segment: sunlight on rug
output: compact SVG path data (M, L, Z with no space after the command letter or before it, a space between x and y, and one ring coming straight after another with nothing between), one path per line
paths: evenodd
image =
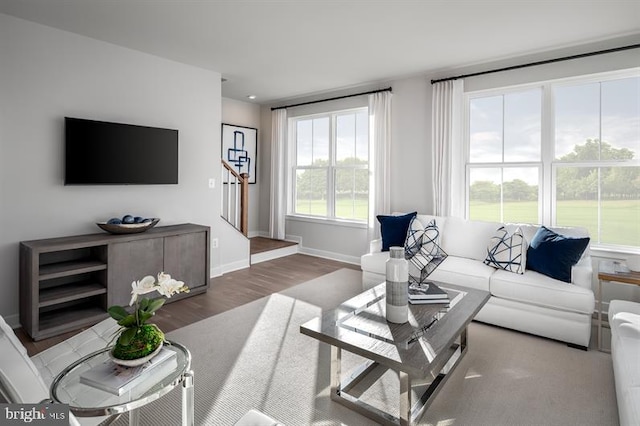
M195 424L200 425L233 425L248 409L257 409L289 426L318 425L373 425L372 421L330 400L329 395L330 348L300 333L298 326L362 291L360 271L343 269L169 333L168 338L184 344L192 351L195 376ZM419 424L440 426L459 425L544 425L549 424L614 425L618 422L610 354L594 351L586 352L570 348L561 343L478 323L472 323L469 330L469 351ZM180 425L180 392L176 390L141 410L141 425ZM365 392L378 404L389 406L397 404L397 375L384 372L382 379ZM357 357L344 354L345 363L355 365ZM126 425L127 415L114 424Z

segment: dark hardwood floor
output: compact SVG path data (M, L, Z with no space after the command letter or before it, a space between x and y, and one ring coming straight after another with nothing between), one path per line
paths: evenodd
M231 309L337 270L343 268L359 270L359 266L301 254L296 254L256 264L244 269L211 279L210 288L206 293L191 297L165 305L157 313L152 322L158 325L166 333ZM30 357L72 336L82 330L35 342L21 329L15 329L16 333L28 351Z
M297 243L283 240L279 240L262 237L251 237L250 240L250 252L252 255L255 254L277 249L286 247L294 245Z

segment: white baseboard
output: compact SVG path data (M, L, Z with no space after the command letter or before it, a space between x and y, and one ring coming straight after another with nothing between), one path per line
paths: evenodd
M248 268L250 267L250 263L249 259L245 259L238 261L222 265L221 264L220 270L221 268L221 273L220 275L231 272L239 270Z
M277 249L251 255L251 265L255 264L298 253L299 251L299 246L297 245L293 245Z
M222 275L222 267L211 267L210 270L210 278L218 277Z
M360 257L352 256L331 252L315 249L304 247L300 247L299 253L328 259L356 265L360 265Z

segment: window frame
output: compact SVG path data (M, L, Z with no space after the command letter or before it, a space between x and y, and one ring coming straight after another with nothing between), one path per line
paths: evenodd
M366 170L369 175L371 170L371 142L369 134L367 140L368 149L367 164L356 164L349 166L336 164L337 138L337 116L342 115L365 113L367 120L367 130L369 126L369 108L365 106L344 108L323 112L300 115L288 118L289 137L288 138L289 175L290 182L287 200L287 219L308 222L325 223L330 222L334 224L359 228L368 228L369 197L367 201L367 214L365 219L361 220L336 217L336 194L335 187L337 170ZM303 166L297 166L297 122L303 120L318 119L316 118L329 117L329 165L320 167L311 165ZM327 215L313 215L296 212L297 189L296 184L296 178L297 170L327 170L327 183L326 187L327 199Z
M538 221L544 216L544 206L545 199L543 195L544 189L545 163L544 165L545 151L544 145L545 137L545 119L545 88L543 84L537 83L529 83L520 85L497 88L487 89L464 93L464 108L463 117L464 121L463 142L463 147L465 167L465 192L464 196L465 216L468 220L470 216L470 179L471 169L490 168L504 169L511 168L536 167L539 169L538 176ZM541 93L541 134L540 161L534 161L483 162L473 163L470 162L470 106L471 100L480 98L496 96L505 96L511 94L532 90L534 89L540 89ZM503 192L501 187L501 216L500 221L503 221ZM504 160L504 137L503 142L502 156ZM503 104L503 120L504 118L504 102ZM504 131L504 120L503 122L503 133Z
M621 70L570 77L509 86L478 90L464 93L463 125L463 148L465 168L465 191L460 197L464 197L465 217L470 218L470 170L476 168L540 167L538 190L538 213L539 223L548 226L555 226L557 212L556 185L556 174L559 167L592 167L596 168L613 167L640 167L640 149L636 154L636 158L632 160L619 160L561 161L556 159L555 105L554 88L598 83L627 78L640 78L640 67ZM541 88L541 153L540 162L510 162L470 163L470 105L472 99L496 96L501 96L533 89ZM596 235L592 247L597 249L623 251L636 250L640 247L598 242L600 235ZM600 234L602 225L598 219L598 234Z

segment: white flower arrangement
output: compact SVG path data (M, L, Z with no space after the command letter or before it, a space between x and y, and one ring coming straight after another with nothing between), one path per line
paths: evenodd
M164 335L160 329L153 324L145 324L165 302L166 298L149 299L141 296L156 291L162 296L169 298L178 293L188 293L189 289L184 282L173 279L170 275L160 272L157 276L157 280L152 276L146 276L140 280L132 282L131 300L129 306L135 305L133 312L129 313L125 307L117 305L109 307L108 312L111 317L115 319L122 328L114 348L114 354L115 358L129 359L142 357L156 349L158 345L162 343ZM153 339L152 343L144 340L145 339Z
M169 298L175 294L182 292L189 292L189 288L184 283L184 282L173 279L170 275L163 272L160 272L157 276L157 283L153 276L146 276L138 281L133 281L131 285L133 290L131 291L132 297L129 306L131 306L137 302L138 296L156 291L165 297Z

